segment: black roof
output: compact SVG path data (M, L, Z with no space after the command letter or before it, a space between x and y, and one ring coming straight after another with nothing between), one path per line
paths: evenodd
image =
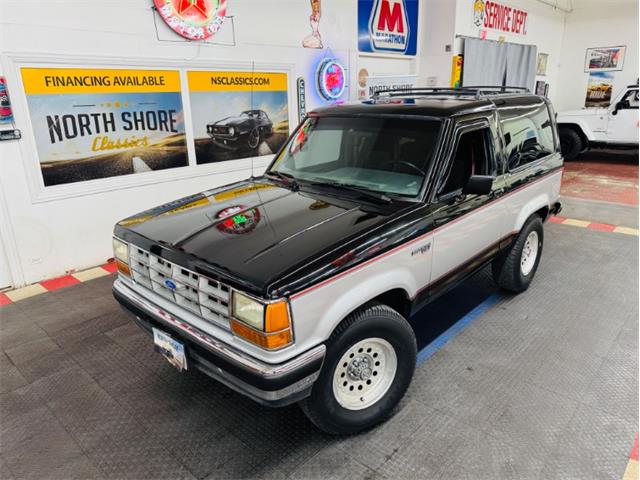
M544 101L541 97L531 94L514 93L479 96L462 92L448 94L444 92L436 94L421 93L419 92L395 93L391 96L379 96L371 99L327 106L316 109L310 114L324 115L362 115L375 114L410 115L436 117L446 117L482 111L489 111L498 108L539 104Z

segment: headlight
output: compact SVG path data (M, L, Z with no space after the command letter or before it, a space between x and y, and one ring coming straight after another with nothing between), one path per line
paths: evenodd
M121 261L125 263L129 262L128 244L114 237L113 240L113 246L114 258Z
M233 290L232 299L232 312L231 327L234 334L266 349L274 350L291 344L293 339L288 304L285 300L265 304Z
M234 135L235 133L235 131L234 127L230 127L228 130L229 135Z
M131 272L129 266L129 249L128 244L114 237L112 242L115 261L117 268L120 273L129 277L131 277Z
M263 304L237 292L233 292L233 313L236 318L244 322L258 330L264 331L264 310L265 308Z

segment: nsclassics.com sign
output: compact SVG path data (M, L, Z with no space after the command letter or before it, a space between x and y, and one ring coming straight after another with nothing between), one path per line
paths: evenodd
M418 17L418 0L358 0L358 48L360 52L401 54L402 55L416 55L417 49Z

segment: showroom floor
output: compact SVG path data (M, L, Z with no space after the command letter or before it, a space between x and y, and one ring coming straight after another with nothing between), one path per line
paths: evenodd
M196 372L180 374L152 349L151 342L117 306L110 293L111 275L0 307L0 478L409 478L485 479L506 478L622 478L638 428L638 236L562 223L547 223L543 260L534 282L526 293L512 297L495 290L485 270L412 318L419 334L419 365L409 393L392 419L366 434L340 439L318 433L296 406L272 411L257 405ZM618 215L616 224L635 228L637 207L568 199L563 216L606 223L607 218L584 218L584 212Z

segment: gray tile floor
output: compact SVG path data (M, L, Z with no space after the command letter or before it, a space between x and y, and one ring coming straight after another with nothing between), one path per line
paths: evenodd
M418 368L411 389L392 419L370 432L350 438L334 438L318 433L295 406L273 411L259 406L198 373L180 374L152 349L150 338L137 329L111 298L109 277L28 299L0 309L0 478L202 478L387 479L622 478L638 423L638 238L550 223L540 270L528 293L504 297ZM487 274L481 273L470 282L487 283Z

